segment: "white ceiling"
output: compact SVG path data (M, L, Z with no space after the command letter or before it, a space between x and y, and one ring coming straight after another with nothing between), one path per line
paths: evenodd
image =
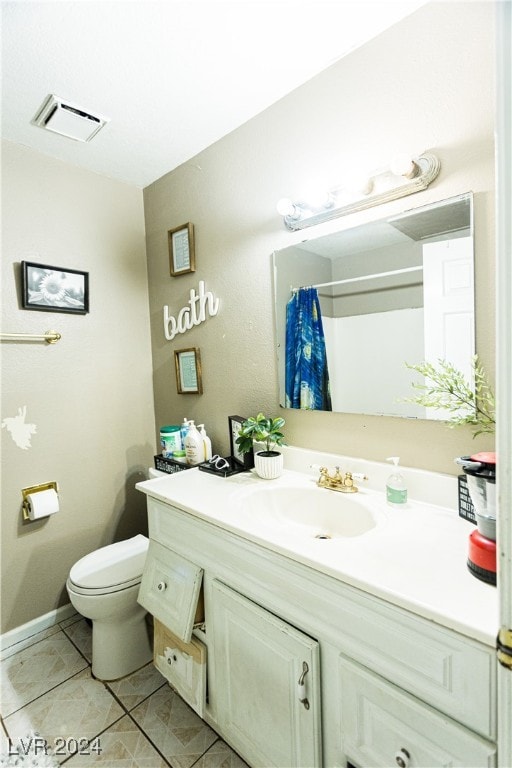
M143 188L204 149L355 48L425 4L425 0L354 0L147 0L56 0L52 2L2 1L2 138L33 148L49 156ZM30 122L48 94L52 93L93 114L109 116L110 121L90 143L77 142L34 126Z

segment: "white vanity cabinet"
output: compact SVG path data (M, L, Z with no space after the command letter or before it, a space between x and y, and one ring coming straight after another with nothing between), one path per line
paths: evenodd
M204 600L204 627L200 635L207 649L207 691L202 717L252 766L325 766L329 768L439 767L490 768L496 764L496 718L495 657L492 648L451 629L364 592L257 541L148 494L148 514L150 542L156 542L159 562L179 563L182 558L192 574L202 573ZM145 572L154 574L151 600L158 600L163 565L155 566L149 553Z

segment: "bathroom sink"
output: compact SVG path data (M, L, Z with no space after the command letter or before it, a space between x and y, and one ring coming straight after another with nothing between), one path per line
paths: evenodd
M281 531L297 536L322 540L345 538L361 536L375 528L382 517L367 502L356 494L345 494L315 487L279 487L252 489L237 498L237 517L243 521L251 521L251 527L260 526L268 530Z

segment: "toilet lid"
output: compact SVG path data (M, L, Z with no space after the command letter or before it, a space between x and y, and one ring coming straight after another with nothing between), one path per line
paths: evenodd
M71 582L80 587L88 589L108 588L141 578L146 557L149 541L145 536L139 534L127 540L103 547L81 558L71 569L69 576Z

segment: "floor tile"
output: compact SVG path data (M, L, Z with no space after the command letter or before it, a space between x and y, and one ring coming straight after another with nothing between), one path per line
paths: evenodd
M44 739L37 734L29 733L17 742L13 744L9 743L7 748L2 750L0 757L0 766L5 767L20 766L30 768L37 766L37 768L59 768L60 765L57 759L48 748Z
M81 615L76 612L73 615L64 620L59 622L59 626L63 629L74 623L83 619Z
M68 743L73 753L75 739L82 745L84 740L91 740L126 714L104 684L93 678L88 668L4 719L5 726L14 745L29 732L36 732L44 738L51 749L58 748L60 763L69 756Z
M92 627L82 616L80 619L69 624L63 627L64 632L84 656L90 664L92 661Z
M153 694L130 713L144 732L157 747L174 768L190 768L206 751L217 740L218 736L169 686L165 686Z
M139 704L146 698L168 682L161 674L151 662L139 670L126 677L121 680L107 683L108 687L116 696L121 702L125 708L129 711Z
M4 755L8 753L10 747L8 737L2 721L0 724L0 755ZM0 767L2 763L0 760Z
M81 750L66 762L66 768L84 768L88 766L99 765L108 766L108 768L167 768L168 764L161 756L127 714L123 718L110 727L87 747Z
M56 634L37 643L4 660L0 663L1 673L1 712L4 718L29 702L35 699L86 667L87 663L61 630Z
M33 645L38 642L59 632L59 625L54 625L50 627L26 638L3 649L0 658L3 660L12 656L20 651Z
M202 757L194 764L194 768L250 768L226 743L220 739L214 743Z

